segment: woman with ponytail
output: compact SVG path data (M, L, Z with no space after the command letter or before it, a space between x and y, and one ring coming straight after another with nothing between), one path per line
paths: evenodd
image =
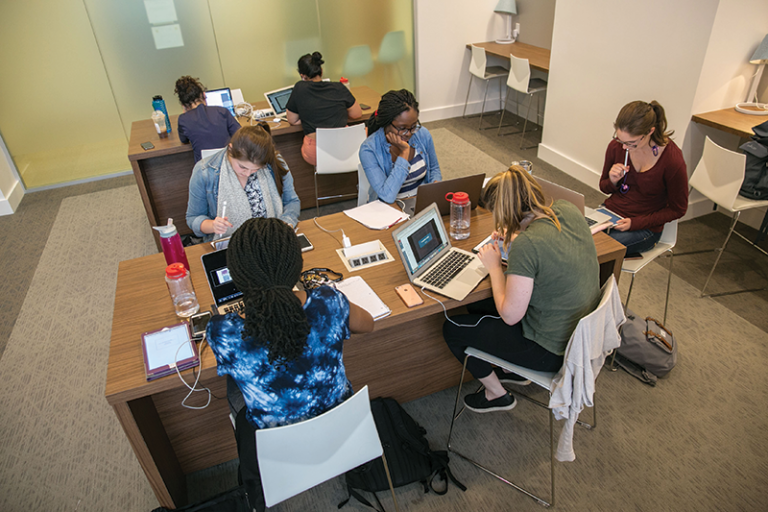
M261 123L255 126L244 127L237 131L226 148L195 165L190 181L186 223L196 235L210 241L215 235L228 236L248 219L258 217L277 218L292 226L297 224L300 211L300 201L295 191L293 179L286 163L277 151L267 123Z
M382 97L377 110L367 121L368 137L361 146L359 156L370 185L369 202L378 199L386 203L392 203L397 199L405 199L416 195L416 190L420 184L441 181L441 173L431 135L427 129L422 127L418 120L418 103L413 94L405 89L397 91L389 91Z
M343 342L352 334L373 331L373 319L368 312L349 302L341 292L327 286L304 291L292 291L293 287L299 280L303 264L299 242L292 228L277 219L248 219L233 234L227 250L227 263L234 285L243 292L244 311L211 318L206 331L207 340L216 357L218 374L227 376L228 397L236 414L236 436L240 461L239 471L252 509L264 510L257 462L254 430L296 423L319 415L352 396L352 388L346 376L343 360Z
M681 218L687 212L688 200L688 174L681 150L670 138L674 131L668 131L664 108L657 102L632 101L622 108L614 123L615 133L607 148L602 175L599 185L602 192L611 196L604 202L607 208L623 217L608 234L627 247L627 254L642 252L651 249L659 240L665 223Z
M322 56L318 51L301 57L298 62L298 69L301 79L294 87L286 107L286 113L287 121L293 125L301 125L305 135L301 150L304 160L311 165L316 166L316 128L338 128L347 126L349 119L359 119L362 115L362 109L347 87L339 82L323 81Z
M467 306L469 314L456 316L444 323L443 334L449 348L459 361L463 363L465 349L471 346L532 370L556 372L561 368L567 343L579 320L595 308L600 300L599 269L595 245L582 213L572 204L563 200L547 203L540 185L522 168L515 165L491 178L483 191L483 202L493 214L495 228L494 241L480 248L478 256L489 272L493 298ZM478 392L464 397L468 409L478 412L509 410L515 406L515 398L505 390L501 383L527 385L529 381L475 358L469 358L467 368L485 387ZM499 244L508 251L508 267L502 268Z

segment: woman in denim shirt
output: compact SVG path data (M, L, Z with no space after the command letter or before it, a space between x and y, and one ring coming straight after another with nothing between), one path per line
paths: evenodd
M417 187L423 183L431 183L441 180L441 172L436 155L432 138L428 130L418 123L418 103L411 92L403 89L398 91L389 91L381 99L378 109L366 123L368 134L359 151L360 160L370 185L369 202L377 199L392 204L395 200L415 196Z
M300 201L295 191L292 176L286 163L278 154L266 123L255 126L241 128L232 138L227 148L195 165L189 185L189 197L186 218L187 224L195 234L209 241L216 235L228 236L249 218L260 217L278 218L293 227L297 225L300 208Z

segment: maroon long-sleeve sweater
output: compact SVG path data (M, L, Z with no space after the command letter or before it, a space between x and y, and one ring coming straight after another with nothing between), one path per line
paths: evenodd
M611 140L606 151L604 166L599 186L602 192L611 196L604 202L608 209L631 220L630 230L648 229L654 232L661 232L665 223L681 217L686 213L688 204L688 179L686 166L681 150L671 140L654 166L645 172L638 173L629 159L628 165L630 169L626 177L626 183L629 187L628 193L623 194L609 181L609 172L614 163L624 163L625 152L620 143ZM623 179L617 183L622 184Z

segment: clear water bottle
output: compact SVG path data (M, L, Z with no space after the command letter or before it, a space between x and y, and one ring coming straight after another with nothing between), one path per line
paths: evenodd
M464 192L450 192L446 195L446 199L451 203L450 212L450 235L453 240L462 240L467 239L470 235L470 225L471 203L468 194Z
M165 116L165 120L166 130L168 134L172 131L171 126L170 119L167 112L166 105L161 95L157 95L153 97L152 103L153 111L161 111Z
M178 317L187 318L193 315L199 311L199 304L195 294L189 274L187 270L182 263L174 263L167 266L165 280Z
M521 161L512 161L510 165L510 166L515 165L517 165L521 167L530 174L532 174L533 170L533 163L527 160L523 160Z

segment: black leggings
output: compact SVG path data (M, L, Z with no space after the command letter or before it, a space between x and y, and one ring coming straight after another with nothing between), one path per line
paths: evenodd
M239 459L238 475L240 484L244 487L251 510L261 512L266 509L258 462L255 435L256 430L246 418L247 407L242 407L238 413L235 422L236 428L235 432Z
M446 320L443 326L443 336L449 348L462 365L465 357L464 350L468 347L473 347L518 365L537 371L558 371L563 365L563 356L553 354L535 342L524 337L520 323L510 326L500 319L486 318L475 327L459 327ZM451 317L454 322L464 325L473 325L484 315L499 316L492 298L466 306L470 314ZM475 378L489 377L493 370L491 364L475 358L469 358L467 368Z

